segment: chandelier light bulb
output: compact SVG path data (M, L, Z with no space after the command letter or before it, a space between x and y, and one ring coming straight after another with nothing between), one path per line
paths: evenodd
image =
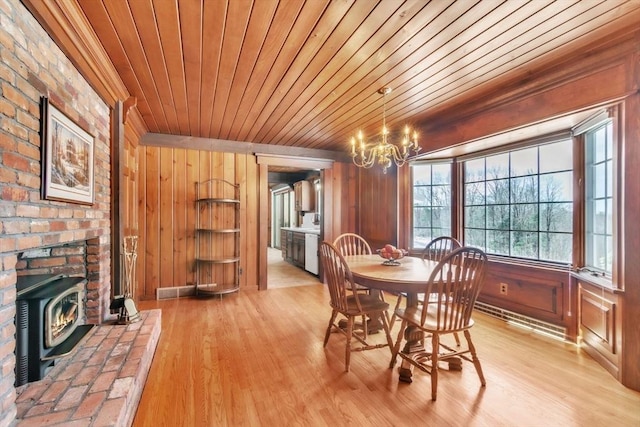
M366 143L362 131L358 130L357 139L359 142L359 149L356 151L356 138L351 137L351 154L353 162L356 166L364 168L370 168L377 162L386 174L387 169L391 166L392 162L398 167L403 166L409 159L410 150L414 152L414 156L418 154L421 149L418 144L418 135L416 131L412 131L408 125L405 126L403 135L399 145L388 142L388 136L390 132L386 125L386 95L391 92L391 88L385 87L377 90L383 97L383 118L381 139L375 143Z

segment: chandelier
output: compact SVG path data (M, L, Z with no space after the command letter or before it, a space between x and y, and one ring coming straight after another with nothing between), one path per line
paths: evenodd
M357 137L351 137L351 154L353 162L356 166L364 168L370 168L377 162L382 168L385 175L392 162L399 167L403 166L409 158L410 151L417 155L421 149L418 145L417 131L412 132L409 127L405 126L404 133L399 146L388 142L388 137L389 131L386 126L386 95L390 93L392 89L389 87L383 87L377 91L383 96L383 110L382 139L375 143L367 143L364 138L362 131L358 131Z

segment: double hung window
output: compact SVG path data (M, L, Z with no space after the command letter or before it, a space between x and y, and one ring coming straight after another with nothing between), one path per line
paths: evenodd
M451 236L451 208L452 198L451 171L452 167L451 162L445 163L420 163L412 165L413 189L413 221L412 248L422 249L434 238L441 236Z
M608 274L612 274L613 258L613 181L614 177L613 170L613 126L610 120L585 133L585 198L586 202L585 209L585 266Z

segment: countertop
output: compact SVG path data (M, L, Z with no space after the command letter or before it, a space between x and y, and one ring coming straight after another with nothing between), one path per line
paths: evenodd
M307 234L312 234L319 235L320 233L320 229L318 228L295 227L294 227L281 227L282 230L292 231L295 232Z

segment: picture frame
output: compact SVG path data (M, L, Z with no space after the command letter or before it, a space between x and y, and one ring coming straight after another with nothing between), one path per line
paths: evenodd
M47 97L41 97L41 139L42 161L42 195L43 199L63 201L82 204L94 204L94 150L95 140L93 135L83 129L60 110L51 104Z

